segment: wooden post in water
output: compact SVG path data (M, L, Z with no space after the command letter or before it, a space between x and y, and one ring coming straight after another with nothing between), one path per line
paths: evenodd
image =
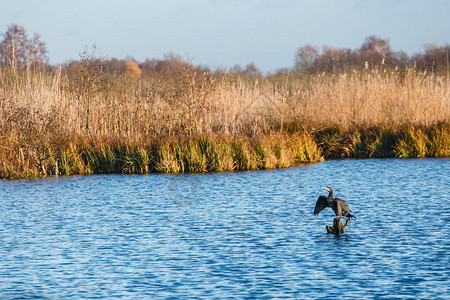
M344 225L342 223L341 217L335 217L333 221L333 227L326 225L327 232L328 234L332 233L336 235L338 235L344 232L344 228L346 227L350 220L348 217Z

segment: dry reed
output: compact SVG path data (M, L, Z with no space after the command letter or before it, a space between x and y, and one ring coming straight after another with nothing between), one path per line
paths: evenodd
M448 77L431 74L419 74L413 69L399 70L387 72L382 69L366 70L340 74L296 75L282 75L253 78L229 75L213 76L200 72L189 64L181 72L149 78L138 78L134 76L102 74L92 62L85 64L76 74L66 74L59 66L51 72L12 71L8 68L0 68L0 166L2 177L23 177L96 172L113 172L146 173L150 171L167 172L195 172L270 168L290 166L293 162L316 161L326 157L348 157L407 156L402 150L412 140L424 144L409 154L415 156L448 156L448 126L450 118L450 81ZM179 142L178 151L171 143L164 145L166 151L152 157L150 146L159 140L168 140L172 137ZM418 132L403 143L398 142L409 127ZM208 136L207 141L213 141L209 148L192 139ZM420 140L420 132L413 128L424 128L428 138ZM119 164L112 162L119 153L124 153ZM337 128L338 134L328 132L329 128ZM336 138L340 133L347 133L346 138ZM111 145L126 147L119 151ZM74 139L84 141L74 145ZM235 142L220 142L229 138ZM384 149L386 142L392 143Z

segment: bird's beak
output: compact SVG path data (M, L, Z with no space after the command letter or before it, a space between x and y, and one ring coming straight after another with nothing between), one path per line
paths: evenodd
M321 187L324 189L328 191L328 188L326 187Z

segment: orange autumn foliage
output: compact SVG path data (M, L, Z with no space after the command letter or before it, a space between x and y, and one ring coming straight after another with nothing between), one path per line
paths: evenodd
M137 63L133 61L127 61L125 67L125 75L132 78L138 78L141 76L142 72Z

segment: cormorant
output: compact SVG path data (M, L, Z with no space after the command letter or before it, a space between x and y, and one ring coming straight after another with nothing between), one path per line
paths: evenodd
M331 187L324 187L322 188L326 189L329 193L328 197L323 196L319 196L319 197L316 203L314 211L314 215L316 215L325 208L327 207L331 207L335 213L336 217L340 217L344 216L349 218L352 217L356 217L350 213L351 211L349 207L347 202L339 198L333 198L333 191Z

